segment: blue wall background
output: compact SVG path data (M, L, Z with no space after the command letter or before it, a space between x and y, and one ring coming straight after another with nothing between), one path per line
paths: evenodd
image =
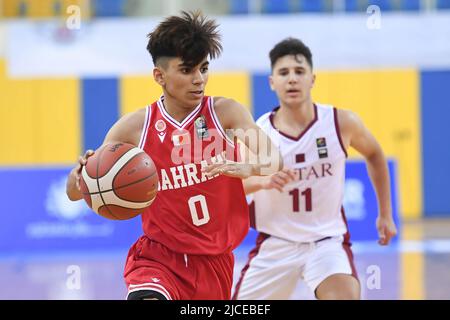
M421 75L422 134L423 183L424 195L424 211L426 216L449 216L450 212L450 71L423 71Z

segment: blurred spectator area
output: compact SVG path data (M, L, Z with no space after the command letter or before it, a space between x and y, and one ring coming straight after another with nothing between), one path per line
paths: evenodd
M184 10L192 10L201 9L205 14L216 15L243 14L279 14L300 13L304 12L311 13L354 12L365 12L370 5L378 5L382 11L428 11L450 9L450 0L0 0L0 18L47 18L63 16L74 12L67 9L74 5L78 7L83 18L96 17L156 16L171 14Z

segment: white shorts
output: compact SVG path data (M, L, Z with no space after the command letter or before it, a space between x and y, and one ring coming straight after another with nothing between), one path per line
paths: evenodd
M344 236L333 237L316 242L306 243L298 243L289 241L271 236L260 234L256 246L249 254L249 260L242 271L234 292L233 299L246 300L266 300L289 299L299 280L303 280L314 293L321 282L333 274L349 274L358 279L353 261L353 256L349 243L343 243Z

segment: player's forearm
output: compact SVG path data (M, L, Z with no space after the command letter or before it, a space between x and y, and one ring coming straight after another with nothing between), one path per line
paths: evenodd
M251 127L250 129L244 130L236 130L234 134L244 145L241 149L242 162L252 165L251 172L252 170L251 176L264 176L271 175L283 169L283 159L279 149L275 146L270 138L258 127Z
M77 180L75 170L74 168L69 175L67 180L66 187L66 193L68 197L71 201L76 201L82 199L83 197L80 191L77 186Z
M271 150L268 154L264 153L258 155L258 162L253 165L254 169L254 175L261 176L265 176L274 174L279 171L283 169L283 159L278 149L273 145L270 150Z
M391 204L391 200L390 181L388 168L387 163L382 151L380 151L367 158L368 172L375 190L377 197L378 201L379 213L382 216L389 217L392 213Z
M243 180L243 185L245 194L248 195L258 191L262 189L262 185L260 182L261 179L262 178L253 176Z

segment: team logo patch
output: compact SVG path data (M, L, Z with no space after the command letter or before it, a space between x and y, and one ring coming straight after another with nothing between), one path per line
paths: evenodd
M166 129L166 123L161 119L159 120L155 123L155 129L159 132L165 131Z
M206 123L206 119L205 119L204 115L200 115L195 121L194 123L196 132L198 139L201 139L208 138L209 135L208 130Z
M327 148L322 148L324 149L318 149L318 152L319 158L326 158L328 157Z
M166 131L165 133L166 127L166 122L161 119L159 119L155 124L155 128L158 132L158 138L160 139L161 143L163 142L166 135Z
M321 137L316 139L316 143L318 148L326 147L326 141L325 137Z
M172 134L172 139L174 146L179 146L183 145L190 144L190 135L188 131L178 130L180 131L174 131Z

